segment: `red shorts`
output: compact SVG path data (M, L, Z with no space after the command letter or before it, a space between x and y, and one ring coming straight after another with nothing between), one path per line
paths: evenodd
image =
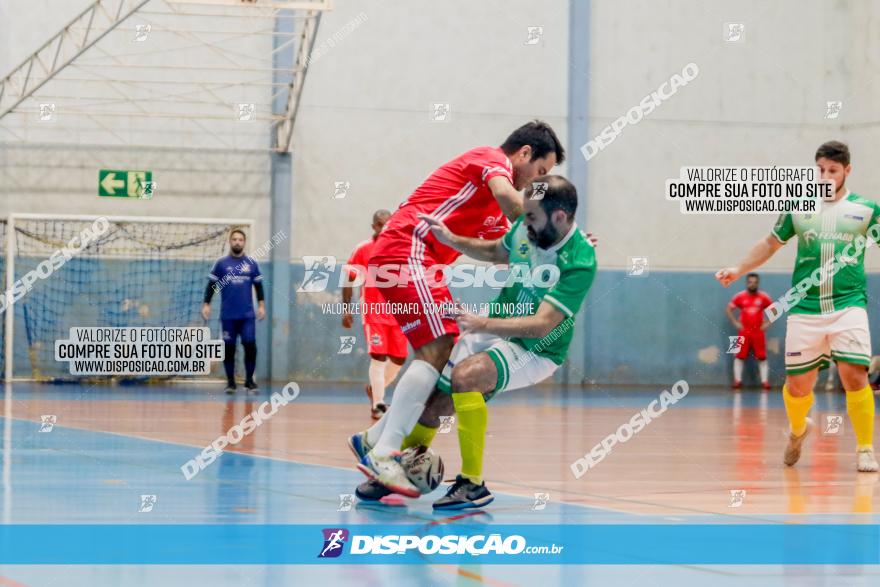
M378 322L371 322L367 320L364 323L364 330L368 347L368 352L371 354L386 355L394 358L406 358L408 353L407 341L396 322L391 324Z
M755 330L742 330L738 332L738 336L743 336L743 343L736 358L743 360L747 358L750 350L753 351L755 358L760 361L766 360L766 344L764 331L759 329Z
M446 334L458 337L459 329L453 314L450 310L454 302L448 287L428 268L436 264L432 261L424 262L411 257L407 260L380 260L374 257L369 265L381 265L386 267L397 285L377 288L388 305L389 313L393 314L402 332L415 350Z

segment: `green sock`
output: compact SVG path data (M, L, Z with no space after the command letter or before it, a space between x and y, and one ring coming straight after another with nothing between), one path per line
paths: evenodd
M462 462L462 469L461 474L475 484L482 484L482 466L488 417L488 411L482 393L476 392L453 393L452 398L458 418L458 432Z
M417 422L411 432L403 441L401 446L401 450L416 446L420 446L429 447L437 433L438 428L430 428Z

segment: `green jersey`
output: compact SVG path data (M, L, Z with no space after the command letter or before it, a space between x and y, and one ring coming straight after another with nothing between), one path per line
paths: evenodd
M864 253L869 232L873 235L880 213L880 206L875 202L853 193L849 193L836 202L821 202L820 214L781 214L772 230L773 236L784 243L797 234L798 240L797 254L792 280L793 286L812 279L808 289L803 285L805 295L789 311L796 314L825 314L849 307L866 307L867 301L866 281L864 267ZM833 264L837 270L822 271L823 266L827 268Z
M548 249L540 249L528 239L526 226L520 216L502 238L502 244L509 253L510 274L505 285L491 306L490 316L502 318L534 315L542 301L550 303L566 317L551 333L542 338L510 338L511 341L538 355L546 357L557 364L562 364L565 360L573 333L574 318L591 286L596 270L596 262L594 248L583 233L574 225L561 241Z

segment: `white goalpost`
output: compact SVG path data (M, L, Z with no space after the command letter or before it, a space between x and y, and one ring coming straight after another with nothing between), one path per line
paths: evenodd
M199 312L207 275L215 259L225 254L229 233L233 228L242 228L252 235L253 219L69 215L57 214L11 214L5 222L5 260L4 381L21 380L58 381L79 379L66 371L67 363L56 363L54 359L54 340L66 339L71 327L205 326Z

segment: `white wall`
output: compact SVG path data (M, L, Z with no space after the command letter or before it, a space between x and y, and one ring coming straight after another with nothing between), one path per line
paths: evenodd
M589 226L604 237L601 246L603 266L625 267L629 256L648 255L651 268L712 269L736 262L752 243L767 233L775 218L771 216L683 216L675 203L663 200L664 179L677 176L680 167L697 165L810 165L817 146L828 139L849 141L855 159L850 188L872 198L880 189L880 175L872 164L876 131L858 126L873 109L876 99L870 87L878 72L876 27L876 3L801 1L708 3L697 0L665 2L643 1L592 3L592 74L590 120L593 136L690 61L698 64L700 75L638 125L626 127L616 141L589 162ZM721 37L726 21L745 24L745 40L740 43L726 43ZM766 267L784 270L790 268L795 247L786 247ZM842 99L845 108L838 120L825 120L825 102Z
M1 0L0 5L0 75L5 75L11 68L20 64L29 54L37 49L71 20L92 3L90 0Z
M548 121L565 140L567 52L567 2L560 0L544 3L452 0L448 2L371 0L364 2L341 1L322 19L319 44L363 12L368 19L310 67L295 132L294 256L317 254L347 255L356 244L370 235L370 218L375 208L395 209L431 171L471 147L500 144L512 130L534 117ZM451 122L430 122L429 109L433 102L451 103ZM544 26L544 45L524 46L528 26ZM352 187L346 199L332 200L333 181L349 181Z
M850 142L855 159L851 188L871 198L880 191L880 173L872 163L880 153L875 99L880 67L880 9L875 2L808 0L707 2L701 0L592 2L591 45L590 128L593 135L692 60L700 66L700 76L589 162L588 228L600 235L602 267L625 267L630 256L647 255L653 268L704 270L733 262L774 222L771 216L684 217L662 194L664 180L686 165L809 164L816 145L835 137ZM534 117L548 120L567 143L568 1L534 2L517 1L335 0L336 7L322 18L319 45L363 12L367 19L311 65L294 136L295 151L292 255L331 254L342 258L369 233L369 218L375 208L395 208L432 169L472 146L500 143L513 128ZM15 149L1 145L0 214L10 211L97 212L192 216L251 216L259 219L258 238L268 237L269 202L266 158L245 155L237 168L226 156L179 155L133 149L57 150ZM6 72L87 5L89 0L0 0L0 70ZM97 168L150 165L165 176L159 197L151 202L104 202L95 197ZM745 42L725 43L722 37L724 22L745 23ZM451 103L451 123L434 123L428 119L432 102ZM839 99L845 103L839 120L824 120L825 101ZM524 46L527 26L544 26L544 42L535 46ZM784 249L768 267L788 270L793 251ZM332 200L333 181L352 183L346 199Z
M255 248L269 236L269 150L234 153L229 150L192 148L214 138L208 130L216 130L235 143L237 132L242 137L253 135L255 126L234 120L233 101L269 103L269 88L255 84L222 95L230 104L204 104L202 115L210 108L228 116L202 128L174 114L182 107L172 103L149 103L148 112L169 113L167 117L153 118L97 117L93 119L68 116L67 111L83 104L65 101L65 97L89 98L96 113L111 112L120 106L109 101L119 97L120 86L75 83L68 78L91 78L101 67L67 68L58 79L51 80L36 94L56 104L58 122L39 123L34 115L12 114L5 122L26 141L11 141L0 131L0 174L0 215L16 212L61 213L189 217L254 218L257 222L251 242ZM110 77L141 80L158 78L162 85L120 87L135 96L150 89L171 94L192 89L173 85L169 82L195 76L202 82L230 75L212 68L228 66L230 61L212 48L197 47L197 42L175 28L214 31L201 37L233 50L236 60L245 67L263 59L264 71L242 73L249 80L269 79L272 41L268 34L242 38L216 32L235 28L226 18L205 18L197 22L155 13L164 10L160 0L153 1L79 58L76 64L114 64L112 56L124 56L121 62L139 66L128 70L109 67L104 73ZM0 75L5 75L91 4L90 0L0 0ZM159 187L152 200L98 198L98 169L142 169L152 171ZM153 27L147 42L133 43L135 25L148 22ZM142 66L159 64L205 67L201 70L147 69ZM268 131L259 135L259 146L269 145ZM188 51L174 51L177 46L189 46ZM33 99L22 107L34 109ZM263 22L271 32L271 19Z

